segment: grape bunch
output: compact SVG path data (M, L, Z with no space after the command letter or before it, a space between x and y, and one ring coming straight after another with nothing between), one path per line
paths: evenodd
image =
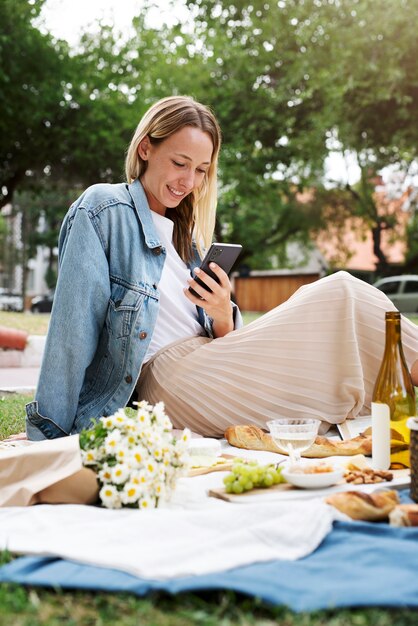
M286 481L281 473L282 469L279 465L273 464L263 465L259 465L257 461L246 461L237 457L233 462L232 470L223 480L227 494L228 493L240 494L255 488L266 488Z

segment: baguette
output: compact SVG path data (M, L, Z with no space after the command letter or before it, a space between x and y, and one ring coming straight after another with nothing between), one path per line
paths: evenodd
M389 515L389 519L390 525L399 527L404 526L418 526L418 504L402 504L397 506L391 511Z
M371 457L372 446L371 435L364 436L363 434L350 440L340 441L333 441L325 437L317 436L315 441L309 449L302 453L302 456L308 458L325 458L331 456L350 456L361 454ZM225 436L229 444L235 447L251 450L258 450L269 451L287 455L287 452L277 446L270 434L253 425L238 425L229 427L225 432Z
M399 498L396 491L391 490L371 494L355 491L342 492L333 494L327 497L325 501L354 520L371 521L381 521L386 519L399 503Z

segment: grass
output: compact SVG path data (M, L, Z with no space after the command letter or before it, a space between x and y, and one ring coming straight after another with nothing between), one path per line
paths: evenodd
M333 610L297 614L284 607L273 607L255 598L250 598L228 591L204 593L186 593L174 596L157 592L143 599L130 594L72 591L27 587L11 584L1 584L0 589L0 626L57 626L61 624L68 626L135 626L142 624L149 626L272 626L276 623L285 626L415 626L418 618L417 611L405 609L390 609L368 608ZM24 406L33 397L13 394L0 397L0 440L11 434L24 430ZM0 325L21 329L33 334L45 334L47 329L50 315L41 315L0 312ZM260 313L244 313L244 322L248 323L259 317ZM0 552L0 565L12 560L13 555ZM418 322L418 316L413 321Z
M21 312L12 312L0 311L0 326L3 326L25 331L32 335L45 335L47 331L50 317L50 314L33 314L29 312L19 313Z
M37 335L43 335L47 332L50 316L50 314L34 314L27 312L24 313L0 311L0 326L3 326L20 330L24 330L30 334ZM253 321L262 315L262 313L258 312L247 311L242 313L244 324L247 324ZM418 316L416 315L408 314L407 317L417 324L418 324Z
M250 598L228 591L200 593L186 593L172 596L162 593L154 593L142 599L132 594L72 591L28 587L12 584L1 584L0 589L0 622L1 626L76 626L135 626L142 624L149 626L272 626L276 624L289 626L415 626L418 618L417 611L405 609L390 609L368 608L333 610L297 614L284 607L274 607L255 598ZM14 394L0 397L0 439L24 429L24 405L32 397ZM13 555L3 552L0 556L0 566L13 559Z
M22 313L18 312L12 312L0 311L0 326L3 326L25 331L32 335L45 335L47 332L50 316L50 314L34 314L27 312ZM258 318L262 314L257 312L244 312L243 315L244 323L246 324Z
M32 396L16 394L7 394L0 397L0 440L7 438L9 435L24 431L25 429L25 404L33 399Z

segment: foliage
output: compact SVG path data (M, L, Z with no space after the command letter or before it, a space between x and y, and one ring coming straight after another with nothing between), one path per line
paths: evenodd
M373 183L376 173L389 164L401 163L406 169L417 154L418 67L415 61L418 52L415 25L418 9L418 0L399 0L330 2L326 0L288 0L269 4L263 0L226 2L211 0L189 0L188 5L196 11L198 33L220 65L214 76L217 91L216 98L231 158L226 169L230 172L237 155L246 156L239 164L241 175L232 173L236 188L250 189L250 197L265 213L267 205L279 216L281 233L286 236L286 223L291 207L282 206L270 198L264 203L263 184L259 185L254 170L266 181L276 171L277 191L296 177L299 185L321 188L321 196L328 206L328 216L320 213L318 203L310 203L316 229L329 219L333 200L340 195L321 184L325 156L336 149L356 155L362 178L357 186L347 185L348 214L357 216L361 230L365 224L372 232L379 269L386 270L387 262L381 247L381 232L397 226L375 201ZM343 190L343 186L335 180L331 187ZM273 223L268 208L265 223ZM246 196L245 191L239 198L240 204ZM305 220L306 229L313 225ZM299 233L304 232L299 220ZM255 240L259 232L256 224Z
M44 0L35 3L24 0L2 0L0 7L0 106L2 113L0 120L0 206L11 200L15 189L30 171L44 168L56 150L56 131L62 122L62 118L66 108L62 82L65 76L66 56L66 45L54 43L50 34L41 34L32 22L39 14Z
M377 172L395 162L406 170L417 156L418 54L415 25L418 14L418 0L343 0L281 0L271 3L260 0L186 0L190 15L172 26L151 27L147 19L150 4L146 3L134 23L134 35L128 36L103 23L97 34L83 33L75 50L39 31L32 25L44 1L4 0L0 8L0 103L5 114L0 121L0 170L5 202L18 186L20 191L63 185L73 191L97 182L116 182L123 179L123 155L139 118L153 101L168 94L188 93L212 106L222 125L224 144L220 165L220 197L216 238L243 243L245 252L240 262L251 267L271 267L274 263L291 264L286 251L290 240L308 245L311 232L341 219L341 197L348 216L356 215L361 232L365 226L373 232L375 252L383 271L386 263L380 241L382 230L392 229L397 238L396 226L376 203L372 184ZM356 156L362 175L357 186L323 182L325 156L336 149ZM319 199L309 202L300 193L315 188ZM52 239L57 228L52 218L48 236ZM57 213L57 221L66 206L65 202ZM53 282L52 264L48 272Z

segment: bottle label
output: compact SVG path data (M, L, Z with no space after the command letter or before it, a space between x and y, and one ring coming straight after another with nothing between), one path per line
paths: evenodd
M385 470L389 469L391 461L390 458L390 409L389 405L382 403L372 402L371 414L372 420L372 465L374 470Z

